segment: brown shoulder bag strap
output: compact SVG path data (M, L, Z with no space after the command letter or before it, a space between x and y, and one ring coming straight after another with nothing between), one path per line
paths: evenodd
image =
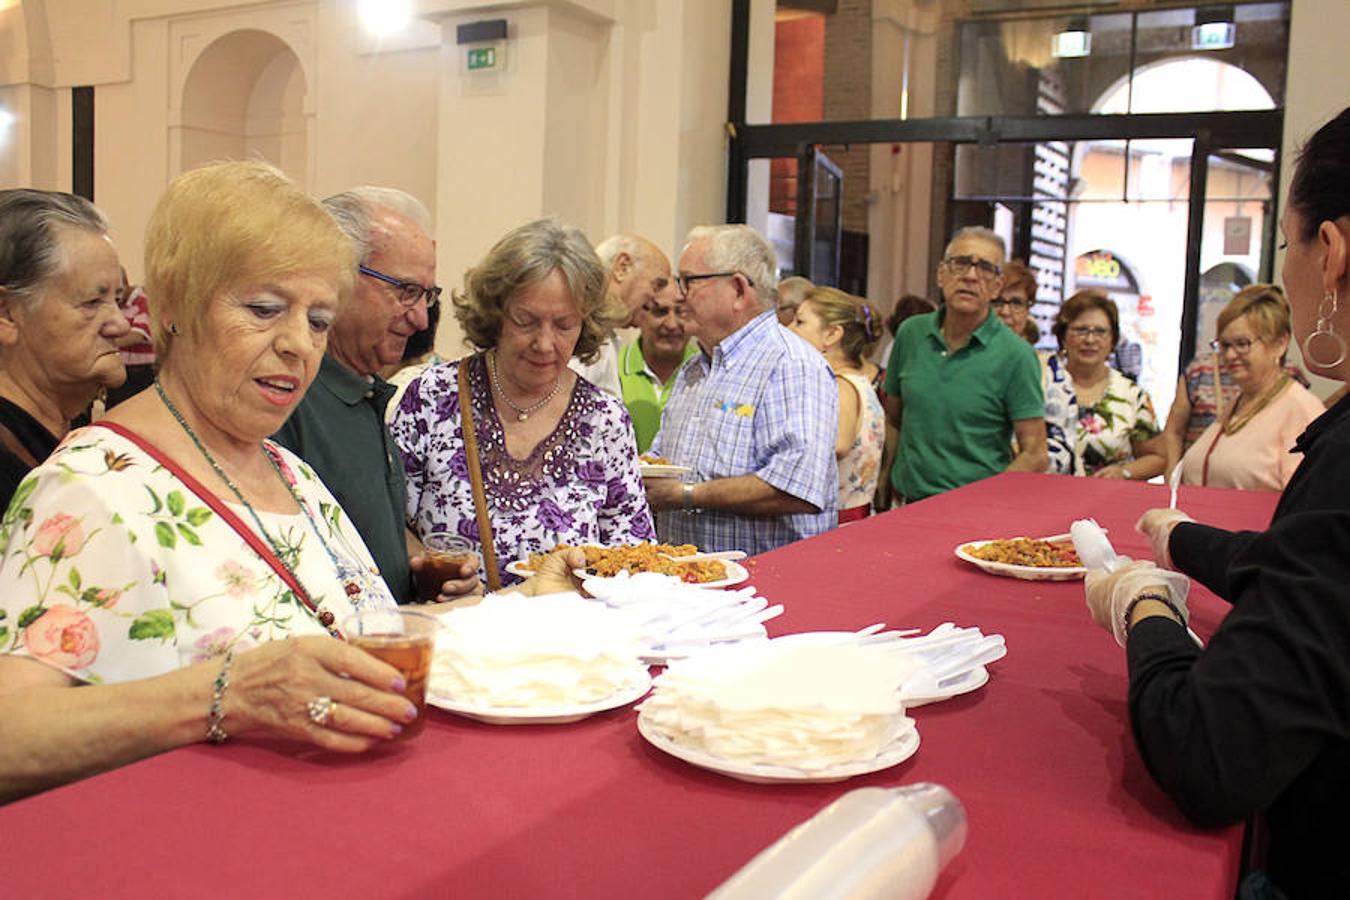
M502 588L495 551L492 528L489 519L477 441L468 374L469 363L477 356L471 355L461 358L458 373L458 393L463 435L481 545L485 572L489 589L494 592Z

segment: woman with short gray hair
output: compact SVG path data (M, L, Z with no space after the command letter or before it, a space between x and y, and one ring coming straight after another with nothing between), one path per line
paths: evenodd
M481 351L463 360L430 369L408 386L389 428L403 455L408 487L408 519L419 536L438 531L454 533L475 544L486 564L480 577L491 586L519 580L504 569L511 561L551 550L558 543L612 545L653 539L654 527L640 478L634 430L622 402L579 377L568 366L569 359L591 357L626 310L612 310L606 293L607 273L581 231L548 218L524 224L506 235L465 276L464 290L453 295L456 316L469 341ZM474 485L461 404L466 390L481 474ZM492 533L489 541L482 532L485 523Z
M0 507L6 507L23 478L54 450L74 419L86 409L101 390L121 385L127 375L115 341L130 330L118 304L122 281L118 257L107 235L107 220L91 202L71 194L29 189L0 190Z

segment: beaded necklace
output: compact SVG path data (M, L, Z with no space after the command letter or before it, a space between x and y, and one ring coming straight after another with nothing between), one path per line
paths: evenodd
M157 378L154 385L160 399L179 425L189 437L216 474L248 512L257 528L278 559L299 585L303 586L296 571L287 560L287 552L264 526L258 513L219 464L167 395ZM307 504L296 489L287 481L276 460L260 443L259 448L300 509L306 521L331 560L354 608L363 589L359 581L364 580L363 574L339 559L324 537ZM308 612L334 637L342 640L342 634L335 626L336 616L329 610L318 610L316 601L304 595L297 598Z
M525 408L519 406L508 396L499 379L496 363L496 351L492 350L487 356L488 368L492 383L501 397L516 413L517 420L523 422L527 420L529 415L541 409L555 397L561 386L564 376L560 374L552 389L544 399L535 405Z

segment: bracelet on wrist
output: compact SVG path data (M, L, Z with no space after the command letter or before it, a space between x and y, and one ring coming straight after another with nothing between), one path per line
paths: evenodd
M222 725L225 714L223 708L223 701L230 682L229 677L234 653L232 649L226 652L221 668L213 684L212 697L208 713L207 724L207 740L213 744L220 744L226 741L228 736Z
M695 509L693 491L694 487L693 483L686 482L682 486L682 507L685 512L692 511Z
M1126 607L1123 615L1124 629L1127 640L1131 627L1131 618L1138 604L1147 600L1155 601L1167 607L1177 623L1185 627L1185 619L1179 609L1166 594L1154 591L1146 591L1135 596Z

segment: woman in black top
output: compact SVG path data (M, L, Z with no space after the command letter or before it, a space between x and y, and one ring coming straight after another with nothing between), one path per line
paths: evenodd
M85 199L70 194L26 189L0 190L0 510L6 507L24 476L51 453L76 416L83 412L102 388L120 386L126 375L115 341L130 329L117 303L122 281L117 255L107 235L108 225L101 212Z
M1196 523L1175 510L1151 510L1138 525L1152 540L1156 562L1200 581L1234 606L1203 651L1186 636L1184 599L1166 587L1167 575L1148 563L1134 563L1112 575L1089 577L1088 601L1095 618L1126 636L1130 678L1129 704L1135 740L1152 776L1197 825L1218 826L1262 814L1269 833L1267 896L1336 897L1350 896L1350 855L1345 848L1350 808L1350 400L1342 400L1305 430L1293 451L1304 455L1266 531L1232 533ZM1350 115L1349 108L1319 130L1300 153L1281 226L1287 245L1283 275L1305 364L1315 373L1342 381L1350 378ZM1260 877L1243 885L1249 893Z

